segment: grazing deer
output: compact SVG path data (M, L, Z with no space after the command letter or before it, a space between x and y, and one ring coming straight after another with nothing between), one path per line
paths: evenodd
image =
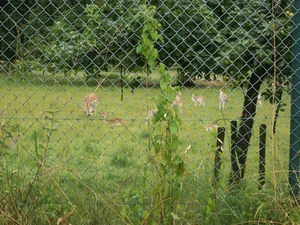
M206 99L202 96L196 96L193 94L192 93L192 97L191 97L193 102L195 106L200 105L201 106L205 106L204 100Z
M86 95L84 98L82 108L84 112L87 116L91 116L95 111L98 103L98 96L94 93L93 93Z
M116 126L125 125L129 125L129 122L126 120L125 120L118 118L107 119L107 114L108 116L109 112L101 112L100 115L102 116L104 124L105 122L105 124L118 125Z
M149 123L147 122L151 121L152 117L158 112L158 109L153 109L148 111L148 115L146 119L146 123Z
M177 94L172 104L173 106L177 106L178 108L179 113L182 114L182 104L183 106L182 100L180 96L180 92L179 94Z
M220 92L220 93L218 97L219 103L219 110L223 109L224 111L225 106L229 99L227 95L221 91Z
M262 105L262 97L261 93L259 93L257 98L257 102L261 107Z

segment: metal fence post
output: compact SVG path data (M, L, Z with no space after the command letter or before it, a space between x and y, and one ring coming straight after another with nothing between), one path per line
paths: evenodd
M294 56L292 64L293 69L292 80L291 103L291 114L290 146L289 171L289 181L291 189L291 195L300 203L299 196L299 179L300 147L300 88L300 11L299 13L300 7L300 1L294 1L294 23L293 38L294 42L293 47L293 56Z

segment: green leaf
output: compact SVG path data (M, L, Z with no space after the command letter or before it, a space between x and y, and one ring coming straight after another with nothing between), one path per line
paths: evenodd
M157 72L160 74L164 74L165 72L165 66L162 62L157 69Z
M166 98L168 102L173 102L175 98L176 94L173 92L171 93L167 93Z
M155 61L153 59L149 59L148 62L150 69L151 71L155 66Z
M170 131L172 135L176 134L178 132L178 128L176 122L174 121L172 121L169 126Z
M178 147L180 143L178 139L179 138L173 137L171 141L170 145L173 150L176 150Z
M141 53L142 49L142 45L140 43L136 48L136 53Z
M175 165L177 165L181 163L182 161L182 160L178 155L174 155L176 156L172 159L172 163Z
M162 78L160 81L160 87L163 91L164 90L167 88L167 84Z
M154 115L153 120L154 124L155 123L159 121L164 119L164 114L163 109L162 111L160 107L159 106L160 110Z
M215 203L214 199L210 198L209 199L207 203L206 210L206 215L208 215L212 212L215 207Z

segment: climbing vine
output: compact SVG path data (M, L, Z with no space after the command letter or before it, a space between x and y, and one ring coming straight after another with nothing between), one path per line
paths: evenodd
M155 47L155 42L162 39L161 35L159 34L158 29L160 26L159 22L154 18L154 16L156 12L156 8L155 6L151 6L147 7L146 5L141 5L141 10L138 12L137 17L142 17L144 22L141 35L141 39L136 49L136 52L142 54L144 58L146 63L149 67L150 71L154 69L156 61L158 57L158 51Z
M152 215L149 214L147 220L151 218L157 220L159 218L161 224L171 223L178 219L177 212L182 188L184 169L184 162L178 152L180 142L178 132L179 134L181 123L180 112L177 106L173 104L176 97L180 92L179 88L171 85L172 79L164 64L160 63L156 69L158 55L158 51L155 47L155 43L159 40L163 41L158 31L160 25L154 16L156 11L155 6L148 6L143 5L139 16L144 16L144 22L140 41L136 49L137 53L140 53L144 57L146 66L152 71L155 69L160 76L160 87L161 91L160 95L156 97L156 105L157 111L152 119L152 124L149 128L150 130L150 144L151 152L150 161L154 168L155 174L152 187L153 195L153 206Z

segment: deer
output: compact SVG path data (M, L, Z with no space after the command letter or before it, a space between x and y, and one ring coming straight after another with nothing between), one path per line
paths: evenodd
M146 119L146 123L149 123L147 122L151 121L152 117L158 112L158 109L152 109L148 111L148 115Z
M100 114L102 118L104 123L107 124L115 125L119 126L124 125L129 125L129 121L123 119L117 118L107 119L107 114L108 116L109 112L101 112Z
M261 107L262 105L262 97L261 93L259 93L257 98L257 102Z
M206 99L202 96L195 96L193 93L191 97L191 98L195 106L200 105L201 106L205 106L204 100Z
M182 104L183 106L182 100L180 96L180 93L178 93L175 98L173 102L172 103L173 106L177 106L178 108L179 113L182 114Z
M219 110L222 110L220 109L224 110L225 106L228 102L229 99L227 95L220 90L220 93L218 97L219 103Z
M86 95L84 98L82 108L84 112L87 116L92 116L96 109L98 103L98 99L99 99L97 95L94 93L93 93Z
M172 105L177 107L180 114L182 114L182 109L183 103L181 97L181 93L179 89L175 87L175 88L171 86L171 89L176 92L176 96L172 103Z
M219 126L217 123L213 122L213 123L205 127L206 131L212 131L215 127L217 129Z

